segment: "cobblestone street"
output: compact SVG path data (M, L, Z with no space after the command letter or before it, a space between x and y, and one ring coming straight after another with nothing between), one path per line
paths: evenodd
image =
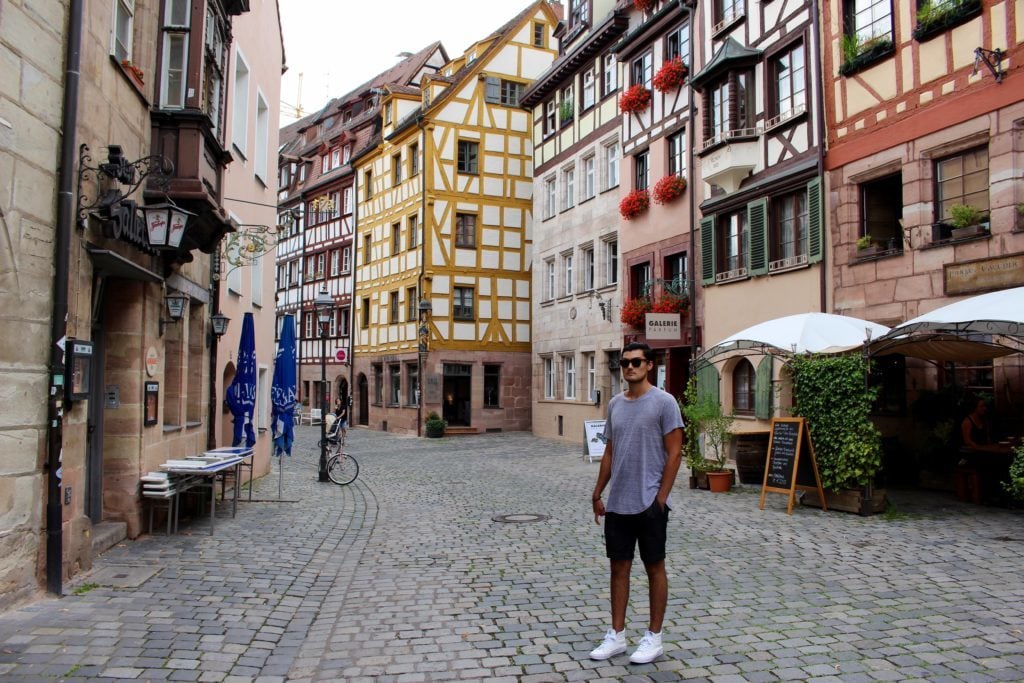
M598 465L580 458L580 448L515 433L427 440L352 429L348 444L362 466L357 482L346 487L317 483L317 428L301 427L294 457L285 461L284 502L277 502L277 469L255 485L254 502L242 502L234 520L228 504L220 507L214 537L202 519L188 522L177 536L153 535L119 544L99 558L92 571L77 577L61 599L46 599L0 617L0 679L9 680L411 681L504 679L509 681L616 680L810 681L957 681L1024 680L1024 516L1020 512L964 505L939 495L895 495L897 513L867 518L803 507L786 516L784 495L769 495L764 511L758 509L759 488L742 487L722 496L687 489L685 471L676 485L669 535L670 600L665 629L665 656L650 665L630 665L626 654L601 663L587 658L608 624L607 568L601 534L590 513L590 496ZM626 629L632 644L647 624L646 580L637 561ZM540 521L494 521L500 515L541 515Z

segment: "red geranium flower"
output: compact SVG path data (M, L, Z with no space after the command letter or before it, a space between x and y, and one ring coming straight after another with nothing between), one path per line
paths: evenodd
M637 84L625 90L620 97L619 105L621 113L638 113L646 109L650 105L651 97L651 92L641 84Z
M653 189L653 197L655 202L659 204L666 204L671 202L680 197L685 190L687 186L686 180L678 175L670 175L662 178L656 183Z
M682 62L681 58L677 57L664 63L657 73L653 76L653 84L656 89L662 92L680 87L688 74L688 67Z
M648 12L652 8L654 4L654 0L634 0L634 5L637 10L644 12Z
M640 330L644 329L645 323L645 314L651 311L651 303L649 299L642 297L626 300L621 309L620 318L621 322L633 328Z
M651 307L651 312L656 313L685 313L688 306L688 298L682 295L666 293L656 300Z
M635 218L647 211L650 205L650 197L647 189L632 191L621 200L619 210L622 217L627 220Z

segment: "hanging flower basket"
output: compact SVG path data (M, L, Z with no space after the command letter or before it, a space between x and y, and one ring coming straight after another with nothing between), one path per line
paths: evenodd
M651 303L649 299L641 297L625 301L621 309L620 318L621 322L635 329L642 330L645 326L645 314L651 311Z
M636 9L643 12L648 12L653 8L654 4L654 0L634 0L633 4Z
M666 204L671 202L680 197L687 187L687 183L685 179L677 175L670 175L662 178L656 183L653 189L653 199L658 204Z
M657 73L653 76L653 86L661 92L676 89L682 86L688 74L688 68L678 57L664 63Z
M677 313L684 314L688 308L688 298L682 295L665 293L652 304L650 312L657 313Z
M621 113L638 113L644 111L650 105L651 97L651 92L641 84L637 84L625 90L620 97L619 105Z
M643 214L649 209L650 203L650 197L647 189L641 190L634 190L621 200L619 210L622 217L626 220L631 220Z

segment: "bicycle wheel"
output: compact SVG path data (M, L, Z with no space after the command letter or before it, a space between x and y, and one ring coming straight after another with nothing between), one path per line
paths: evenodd
M359 470L359 465L355 458L349 454L342 453L331 458L328 463L328 475L331 481L339 485L347 485L357 478Z

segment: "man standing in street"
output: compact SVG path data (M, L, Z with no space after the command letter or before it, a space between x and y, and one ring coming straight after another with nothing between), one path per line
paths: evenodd
M629 659L632 664L649 663L663 654L661 629L667 605L668 589L665 562L666 531L670 506L669 495L681 463L682 430L683 424L677 402L672 396L649 383L648 376L653 367L653 351L646 343L626 344L621 353L620 366L629 389L610 400L605 431L606 443L592 500L596 524L605 516L605 543L611 571L610 591L612 623L602 643L589 654L592 659L603 660L626 651L625 620L632 562L637 544L648 576L650 613L649 627ZM602 492L611 483L607 504L602 501Z

